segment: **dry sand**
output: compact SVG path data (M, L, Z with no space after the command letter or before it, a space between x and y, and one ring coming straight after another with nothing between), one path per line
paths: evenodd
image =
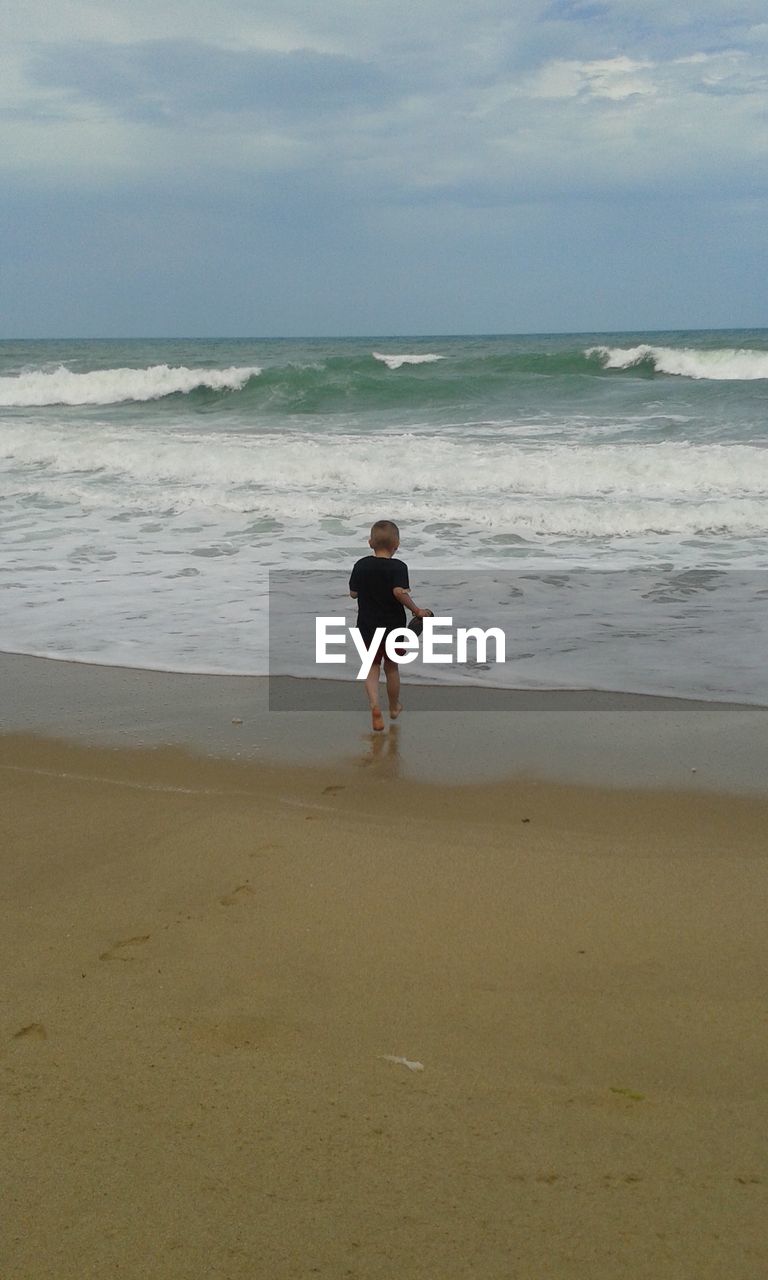
M447 788L402 779L386 752L362 765L298 768L195 758L177 750L127 751L8 736L0 740L3 989L0 1040L3 1187L2 1280L353 1277L519 1280L758 1280L768 1272L766 933L766 797L609 790L530 782ZM386 1056L424 1064L417 1071Z

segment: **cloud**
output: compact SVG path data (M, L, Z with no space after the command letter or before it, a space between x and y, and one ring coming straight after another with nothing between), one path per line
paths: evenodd
M747 294L757 316L768 185L768 27L763 0L642 0L389 0L385 6L359 0L162 0L27 0L5 14L0 52L0 215L3 221L4 308L17 332L73 327L92 332L199 331L355 330L438 325L574 324L599 314L637 324L636 297L621 273L627 264L647 303L645 315L685 316L685 298L703 303L723 261L734 266L721 277L732 302L719 313L737 324ZM577 306L564 312L561 294L569 282Z
M545 11L543 16L545 20L559 20L577 22L586 22L605 19L610 13L610 5L606 3L594 3L589 0L554 0Z
M73 103L79 99L100 104L121 118L161 122L192 120L216 113L235 114L247 112L283 116L344 111L377 105L391 97L392 87L382 69L349 56L302 50L286 52L260 49L234 50L195 42L164 40L125 45L98 43L48 46L38 52L32 67L33 80L44 88L65 91Z
M312 7L297 0L262 0L256 21L250 5L223 0L215 15L208 4L170 0L160 8L134 0L130 23L121 5L105 3L100 21L93 6L74 1L67 10L72 38L63 38L59 11L50 10L53 39L41 41L43 0L30 0L32 40L4 53L13 71L0 106L0 164L19 181L65 184L208 181L212 185L293 180L290 190L333 188L355 202L484 201L504 202L666 186L679 192L729 184L751 189L760 184L768 118L768 50L758 5L734 0L700 0L681 15L658 0L649 0L641 11L631 0L521 0L512 13L505 1L424 0L419 6L399 0L382 9L336 0Z
M582 94L588 97L618 101L639 94L652 94L657 91L651 79L643 74L654 67L652 62L634 60L625 56L618 56L614 58L585 62L558 60L546 64L537 70L528 82L527 91L532 97L559 99L576 97Z
M519 90L520 95L552 100L573 98L600 99L616 102L639 96L660 96L668 101L675 99L682 108L686 99L697 93L715 92L749 95L758 94L768 96L768 80L765 67L743 50L728 49L717 53L698 52L666 60L638 60L622 55L607 59L584 61L558 59L545 63L524 80Z

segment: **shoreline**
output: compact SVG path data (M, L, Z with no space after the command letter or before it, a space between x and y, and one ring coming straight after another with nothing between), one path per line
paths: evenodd
M372 734L362 692L356 683L283 678L272 682L272 699L292 710L270 710L270 682L265 678L191 675L75 663L1 653L0 658L0 735L21 734L110 747L181 747L198 756L301 765L352 764L381 767L402 778L452 784L526 778L596 786L678 788L756 794L768 790L764 761L768 742L768 709L752 706L590 691L490 690L453 686L449 700L442 686L402 685L406 710L400 722L381 736Z
M431 694L442 695L443 702L450 702L454 694L464 702L476 693L483 709L491 709L491 702L501 697L516 699L528 708L540 700L541 709L550 709L547 704L559 696L572 700L578 697L595 703L605 700L607 704L600 709L612 709L629 702L635 710L652 709L661 704L681 709L700 707L768 711L768 704L723 697L714 698L692 693L679 693L585 686L527 686L491 685L483 681L473 682L466 678L456 682L444 681L419 682L406 677L402 678L408 689L416 691L425 710ZM266 673L137 665L57 654L39 654L13 649L0 649L0 659L27 659L36 662L129 673L227 681L251 681L277 685L307 684L314 688L327 686L332 691L358 689L361 682L307 674L280 674L274 677ZM279 709L329 709L334 693L325 698L319 698L317 707L306 705L311 699L298 695L292 700L296 705Z

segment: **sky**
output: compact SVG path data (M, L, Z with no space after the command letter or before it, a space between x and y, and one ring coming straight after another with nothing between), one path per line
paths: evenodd
M767 326L766 231L768 220L768 17L762 0L434 0L14 0L0 21L0 337L273 336L551 332Z

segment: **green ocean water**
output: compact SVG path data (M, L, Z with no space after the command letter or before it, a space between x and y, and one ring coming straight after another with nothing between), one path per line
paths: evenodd
M750 388L748 383L768 380L768 330L468 338L391 338L327 340L157 340L0 343L0 377L30 379L43 374L43 385L14 388L0 383L0 403L8 407L15 389L19 408L53 406L58 402L121 407L124 414L133 403L177 412L182 395L186 412L218 412L256 427L258 415L322 415L330 427L333 413L369 415L371 421L421 408L437 424L449 408L476 409L483 417L523 410L545 412L564 403L589 408L644 409L656 399L670 407L697 408L715 429L725 427L723 410L729 409L737 420L755 404L765 406L765 387ZM57 371L66 370L76 377L125 369L148 371L161 366L188 371L258 370L243 385L209 386L203 382L190 390L152 389L151 382L122 398L119 386L57 386ZM400 364L395 371L372 357L373 351L397 356L406 346L405 355L416 361L435 354L439 359ZM637 382L653 382L656 394L641 386Z

